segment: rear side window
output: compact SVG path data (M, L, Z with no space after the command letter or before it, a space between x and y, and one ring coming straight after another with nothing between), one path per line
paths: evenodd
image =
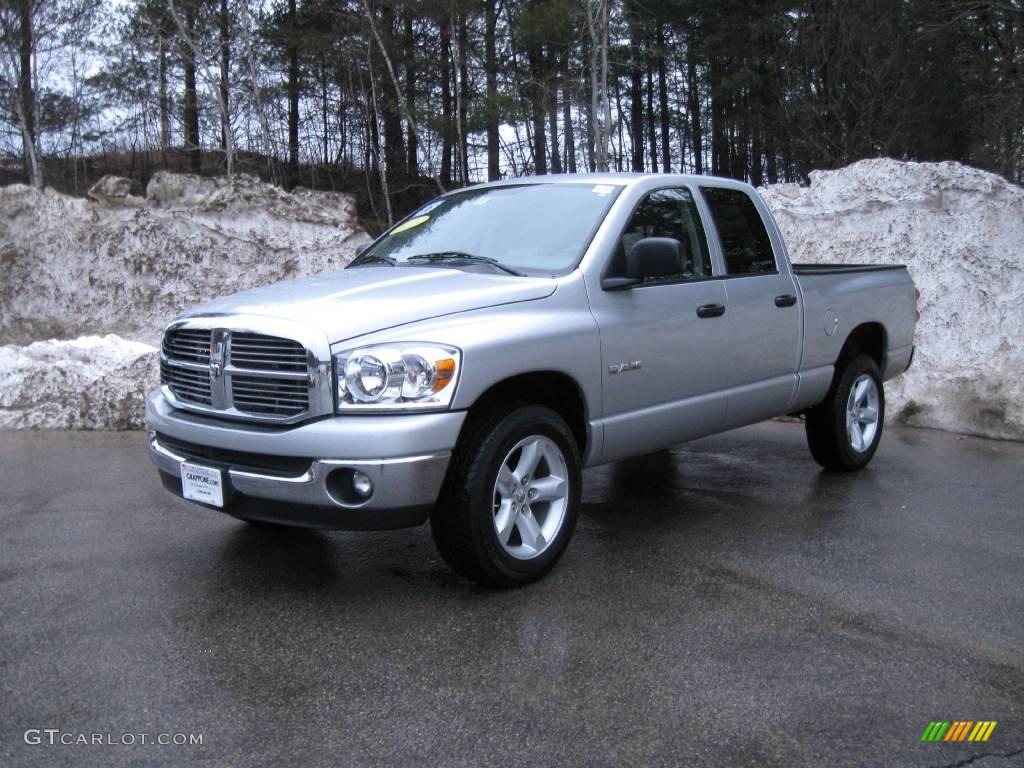
M728 275L768 274L777 272L774 255L770 239L762 218L750 197L744 191L724 188L701 187L707 201L720 237Z
M672 188L655 191L649 194L636 209L621 237L621 243L608 274L615 275L625 274L625 255L637 241L650 237L674 238L682 244L684 256L680 275L669 279L688 280L710 277L712 273L710 257L706 238L697 209L689 190L682 188Z

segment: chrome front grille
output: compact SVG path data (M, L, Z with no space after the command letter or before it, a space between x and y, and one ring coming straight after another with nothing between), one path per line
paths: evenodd
M307 354L305 348L299 343L292 340L251 333L232 333L230 349L230 359L235 367L256 370L272 370L307 371Z
M163 339L161 354L161 382L179 406L236 418L267 421L294 421L304 415L312 415L311 394L319 395L321 376L316 357L301 343L292 339L246 331L232 331L225 328L169 328Z
M233 375L231 379L232 397L235 409L247 413L294 416L307 410L309 403L308 384L304 381L274 380L260 377Z
M210 350L211 334L210 330L184 329L178 329L167 332L164 337L162 348L165 357L201 364L208 364L210 359Z
M165 359L161 359L161 382L170 389L179 400L210 406L212 405L211 382L208 371L201 371L176 366Z

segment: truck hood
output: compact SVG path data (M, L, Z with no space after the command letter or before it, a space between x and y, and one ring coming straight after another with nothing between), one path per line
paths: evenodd
M240 314L284 319L312 325L323 331L332 343L416 321L498 305L545 298L554 292L557 283L550 278L519 277L471 272L450 268L380 266L345 270L286 281L231 295L192 309L182 317Z

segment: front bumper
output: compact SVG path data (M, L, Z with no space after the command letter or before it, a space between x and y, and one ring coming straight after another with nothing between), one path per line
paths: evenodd
M425 521L438 496L465 413L459 412L402 415L330 418L286 429L218 420L174 409L158 391L147 398L146 419L149 436L149 453L166 488L181 495L180 466L184 460L222 469L225 486L225 512L239 517L296 526L341 529L385 529L417 525ZM356 501L339 491L338 474L356 470L370 477L374 490L369 499ZM280 457L282 466L275 466L274 457Z

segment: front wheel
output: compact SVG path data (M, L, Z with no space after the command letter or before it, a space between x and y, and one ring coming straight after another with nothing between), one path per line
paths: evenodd
M867 355L858 355L848 361L838 374L824 401L806 414L806 431L809 447L814 459L826 469L845 471L859 470L869 463L875 452L881 437L884 420L885 402L881 377L876 363Z
M442 556L454 571L472 580L494 587L510 587L532 582L548 572L563 553L575 527L580 498L581 472L578 445L564 420L551 409L534 405L496 407L472 416L453 458L440 498L431 516L432 534Z

